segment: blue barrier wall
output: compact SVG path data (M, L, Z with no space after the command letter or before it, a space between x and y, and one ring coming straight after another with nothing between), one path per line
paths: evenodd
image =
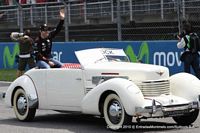
M138 58L139 59L144 63L161 65L165 66L169 68L171 74L183 71L182 63L180 62L179 58L182 50L179 50L176 46L177 41L124 41L119 42L64 42L62 43L54 42L52 52L53 58L60 60L62 62L69 62L76 63L78 62L76 57L75 56L74 51L91 48L97 48L101 47L112 48L123 48L126 53L129 57L132 62L136 62ZM15 55L19 53L19 49L18 44L14 42L9 42L11 43L0 43L0 52L1 56L0 61L0 69L15 68L18 66L15 62Z

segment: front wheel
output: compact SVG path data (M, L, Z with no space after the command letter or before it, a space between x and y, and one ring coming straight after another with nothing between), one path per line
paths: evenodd
M173 120L178 124L182 126L187 126L192 124L197 118L199 113L199 109L194 110L193 112L191 112L187 115L173 117Z
M14 95L13 100L13 106L16 117L21 121L32 121L34 119L36 111L36 108L30 108L29 105L28 98L24 90L20 88L21 89L17 89Z
M111 94L107 96L105 100L103 108L104 118L107 124L107 127L112 130L118 130L122 129L124 125L129 124L132 122L132 117L126 114L125 110L121 101L118 95L114 94Z

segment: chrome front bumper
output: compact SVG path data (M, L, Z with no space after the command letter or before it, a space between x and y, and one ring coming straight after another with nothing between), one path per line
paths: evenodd
M6 93L4 92L0 92L0 100L3 100L5 97Z
M195 102L192 102L185 104L172 105L164 106L152 104L152 106L147 106L143 108L141 107L136 107L135 110L136 112L134 116L137 117L155 118L164 117L169 117L185 115L195 110L195 109L199 109L199 102L197 101L193 101ZM154 103L153 101L152 103Z

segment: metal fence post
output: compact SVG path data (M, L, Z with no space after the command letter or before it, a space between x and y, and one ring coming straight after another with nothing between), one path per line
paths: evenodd
M121 24L121 18L120 5L120 0L117 0L117 25L118 37L118 41L121 41L122 39L122 32L121 29L122 31Z
M71 14L70 2L68 2L67 7L68 7L67 10L68 23L69 24L71 24L71 18L70 14Z
M163 3L164 4L163 0L161 0L161 18L163 21L164 17L163 5L164 7Z
M48 18L46 17L48 17L47 10L48 7L46 3L45 5L45 21L46 25L48 22Z
M87 23L87 4L85 0L83 3L83 9L84 13L83 11L84 17L84 22Z
M111 6L111 22L114 22L114 9L113 0L110 0Z
M30 11L30 17L31 25L33 25L33 6L31 4Z
M182 29L182 24L181 11L181 1L179 0L177 0L177 10L178 24L178 28L180 34Z
M64 22L65 28L65 41L69 41L69 26L68 28L69 24L68 19L69 16L68 11L68 7L69 1L62 0L60 1L64 4L65 16L65 20L64 18L65 24Z
M20 30L21 34L23 31L23 9L21 5L15 0L16 6L17 4L18 9L19 13L18 11L19 15L18 14L19 19L18 17Z
M129 8L130 12L130 21L133 21L133 11L132 4L132 0L129 0L129 6L130 10Z
M20 21L19 23L20 19L19 14L19 8L17 11L17 26L21 25L20 24Z
M186 19L185 12L185 0L182 0L182 14L183 12L182 16L183 14L183 19Z

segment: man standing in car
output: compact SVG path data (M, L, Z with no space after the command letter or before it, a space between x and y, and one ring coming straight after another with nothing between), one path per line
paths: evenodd
M35 43L35 50L36 60L36 64L38 67L39 68L59 68L63 65L62 64L61 62L56 60L52 58L51 52L52 48L52 40L61 30L63 26L64 22L65 14L63 9L61 10L60 11L60 21L56 28L54 30L50 31L49 26L48 28L47 24L44 24L40 26L40 35L36 38Z

